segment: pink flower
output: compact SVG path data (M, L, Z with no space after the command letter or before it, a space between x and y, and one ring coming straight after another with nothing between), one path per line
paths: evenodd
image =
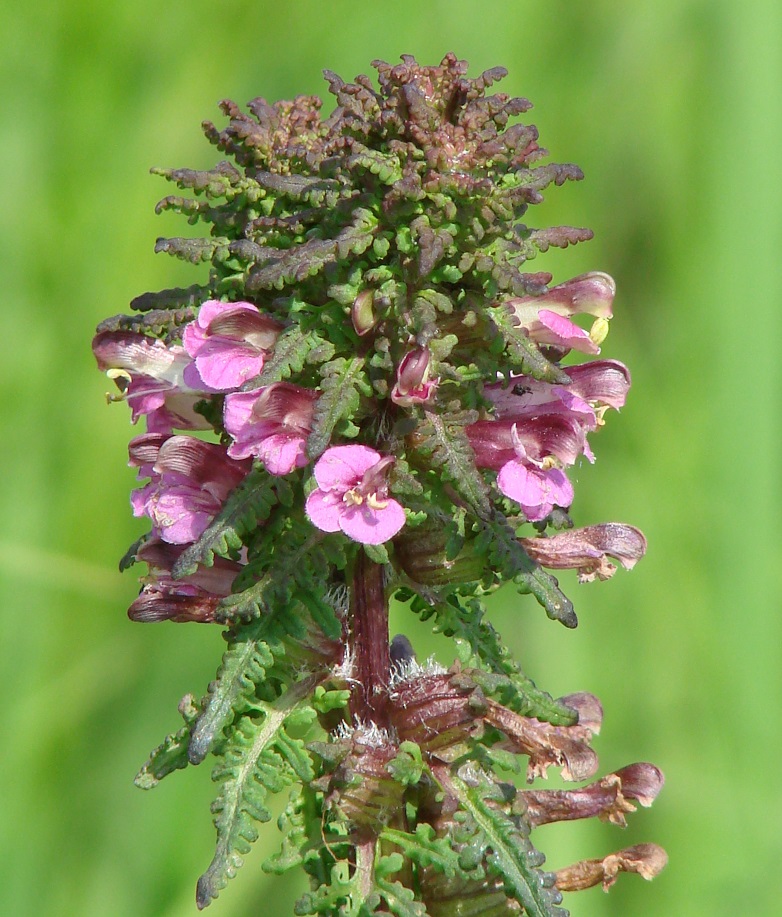
M328 448L314 466L314 476L318 486L308 497L306 503L307 515L315 526L325 532L341 531L355 541L365 544L380 544L394 537L405 524L405 514L401 504L388 496L388 488L385 476L394 459L390 456L383 457L373 449L362 445L346 445Z
M431 353L427 347L419 347L405 354L397 368L397 380L391 392L391 400L395 403L405 407L426 402L432 397L437 387L438 380L429 380Z
M236 460L255 456L261 459L269 473L282 476L307 463L306 440L311 428L316 392L285 382L279 382L253 391L233 393L226 396L224 410L224 426L234 439L228 450L228 455Z
M282 327L269 317L260 313L256 306L248 302L228 303L210 299L201 305L197 318L186 326L183 333L183 346L195 363L186 370L185 381L193 387L200 385L215 391L226 391L237 388L262 371L266 353L273 347Z
M133 439L129 445L130 464L140 468L140 475L152 477L150 483L131 494L131 503L135 517L148 516L153 524L152 534L171 544L185 544L195 541L205 530L219 511L228 495L240 482L249 470L249 463L234 461L228 457L224 447L187 436L163 436L156 433Z
M600 272L591 272L572 279L552 288L542 295L517 297L507 300L505 305L509 307L521 326L527 330L531 339L539 344L547 344L594 354L599 353L599 344L605 336L607 321L611 317L615 288L614 280L608 275ZM589 334L570 320L570 316L583 313L593 315L597 320Z
M479 466L498 470L508 461L515 457L514 435L520 440L529 456L538 461L552 455L565 465L572 465L582 453L592 462L594 458L585 436L602 424L602 415L608 407L618 409L623 406L630 384L630 376L625 366L617 361L594 361L566 368L572 382L565 386L551 384L523 376L511 377L510 384L498 383L486 386L483 392L494 408L494 419L475 422L466 429Z
M567 477L560 469L546 461L537 461L528 456L523 445L516 435L515 426L513 431L516 457L503 465L499 472L497 479L498 488L503 494L519 503L528 521L539 521L549 515L555 506L569 507L574 497L572 485Z
M147 416L148 431L171 433L173 429L209 429L209 423L193 409L196 402L204 397L205 391L202 382L192 388L184 382L185 370L192 361L183 348L176 345L167 346L161 341L132 331L105 331L97 334L93 341L93 351L100 369L105 372L116 382L122 393L116 400L126 400L130 407L134 424L142 414Z

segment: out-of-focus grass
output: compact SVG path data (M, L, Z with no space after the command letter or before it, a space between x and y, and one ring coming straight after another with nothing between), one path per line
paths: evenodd
M4 913L89 917L192 914L194 878L211 858L210 783L204 768L176 774L149 796L132 787L132 775L147 753L177 723L176 702L185 691L202 692L220 658L221 638L213 629L131 626L122 613L136 591L133 577L115 575L116 561L139 531L126 510L132 478L123 461L130 429L123 407L106 408L88 347L94 325L142 291L197 280L191 270L150 253L155 236L187 227L151 213L164 185L146 174L150 164L208 166L219 156L199 137L198 122L216 116L216 99L324 93L323 66L351 78L376 57L393 60L406 51L432 63L452 48L477 70L500 63L511 71L504 90L531 97L543 140L557 159L581 163L588 181L552 192L535 219L593 226L595 242L536 262L561 280L589 268L607 269L619 280L616 319L604 353L630 363L635 385L627 408L594 439L598 464L579 468L575 517L578 524L613 519L638 523L650 538L650 554L637 570L600 586L572 587L582 624L575 634L555 626L527 599L497 596L492 613L537 682L553 692L591 690L603 699L607 719L597 747L606 771L638 759L661 764L669 783L651 812L639 812L626 833L602 825L551 827L538 835L553 867L645 839L666 845L672 864L650 887L630 876L606 896L595 890L568 902L579 915L774 913L778 893L769 881L782 854L780 793L770 764L780 758L779 361L780 23L777 5L662 0L652 5L435 2L355 5L342 0L289 7L256 2L107 4L74 1L4 5L0 11L0 142L3 341L0 368L4 485L0 499L3 675L0 887ZM258 863L278 841L270 825L241 875L212 907L215 915L289 914L298 880L268 880Z

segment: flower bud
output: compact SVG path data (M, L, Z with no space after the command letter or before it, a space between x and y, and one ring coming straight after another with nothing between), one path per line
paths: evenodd
M353 326L357 334L361 337L367 334L373 329L377 322L377 318L374 309L374 292L369 289L364 289L356 297L351 308L351 318Z
M405 407L423 403L431 399L437 386L437 380L429 381L431 354L427 347L419 347L407 353L401 361L397 369L397 380L391 392L391 400L395 403Z

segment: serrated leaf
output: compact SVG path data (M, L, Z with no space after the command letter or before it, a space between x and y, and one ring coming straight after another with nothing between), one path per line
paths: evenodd
M450 878L462 874L459 852L453 849L451 838L447 836L438 838L433 827L426 823L418 823L414 834L389 827L384 828L381 835L382 839L398 847L406 858L421 868L432 867Z
M531 559L519 542L505 517L497 511L492 511L488 516L481 518L481 524L491 537L487 544L487 552L490 560L506 580L511 580L519 587L520 591L531 593L546 612L549 618L557 621L570 628L576 627L578 622L572 603L559 588L556 578Z
M276 503L291 503L291 485L283 478L270 475L263 467L256 467L250 471L246 478L231 492L217 516L198 539L183 551L172 571L173 578L182 578L195 572L199 565L212 566L215 554L226 557L232 551L239 551L243 545L243 537L267 520Z
M528 917L567 917L568 912L558 905L562 895L549 882L546 886L546 878L538 867L544 859L529 841L529 832L524 824L513 820L497 805L492 805L492 798L497 788L485 778L476 779L476 786L469 786L459 777L452 774L449 780L450 788L455 794L463 810L469 813L485 840L486 862L492 872L503 879L506 893L522 904Z
M485 607L478 597L460 601L454 594L446 598L439 590L407 581L408 587L419 595L412 602L412 610L424 618L434 614L437 631L455 638L458 649L468 649L459 653L462 663L468 666L483 667L508 679L506 684L481 684L485 692L499 696L503 704L521 715L530 716L557 725L571 725L578 719L574 711L562 704L540 689L522 671L492 625L484 619ZM478 681L479 676L477 672L472 677Z
M558 384L568 384L570 380L566 373L543 356L538 348L530 339L525 330L517 325L514 317L506 306L501 305L487 308L488 314L505 343L507 356L511 365L522 373L537 379Z
M431 450L433 461L445 466L448 477L453 483L461 497L465 500L472 511L479 515L488 515L490 511L489 490L475 465L475 458L462 424L450 423L441 416L431 411L425 411L429 429L429 435L422 448Z
M190 762L188 756L188 748L190 740L190 728L186 726L167 736L161 744L151 753L149 758L139 771L134 780L136 786L145 790L153 788L166 776L176 770L185 768Z
M274 663L274 658L268 645L261 637L264 631L264 622L260 621L241 628L235 632L233 641L225 652L215 680L210 685L204 708L193 729L188 751L188 758L192 764L200 763L207 755L224 727L234 718L235 714L255 705L255 686L265 678L266 669Z
M420 748L417 744L406 740L399 747L397 754L388 764L386 768L396 782L409 786L417 784L423 775L424 765Z
M196 898L199 910L208 905L242 865L242 857L259 836L254 822L268 821L271 816L265 804L266 794L276 792L298 779L308 781L314 776L310 759L302 741L292 739L283 731L286 721L299 705L305 702L318 680L314 676L297 683L272 704L263 705L261 718L243 717L238 723L223 753L223 760L215 769L213 779L221 784L221 792L213 807L218 838L215 854L209 867L198 881Z
M363 357L355 357L348 359L340 357L322 366L321 392L315 404L312 429L307 442L307 456L312 459L318 457L328 446L332 433L339 422L356 414L360 405L360 395L370 396L372 390L365 373L365 361Z
M322 340L315 332L303 332L299 325L293 325L281 334L277 340L270 358L267 360L261 373L253 382L253 388L264 386L287 379L295 373L301 372L311 352L317 347L325 346Z

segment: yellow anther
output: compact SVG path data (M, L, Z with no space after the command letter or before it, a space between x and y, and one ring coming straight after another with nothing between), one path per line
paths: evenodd
M388 504L388 500L383 500L379 499L376 493L370 493L367 498L367 504L369 508L374 509L381 509L385 508Z
M357 488L353 488L353 489L346 491L343 497L343 502L349 506L362 505L364 498Z
M595 319L589 333L589 337L596 346L600 346L607 336L609 329L609 320L603 317Z

